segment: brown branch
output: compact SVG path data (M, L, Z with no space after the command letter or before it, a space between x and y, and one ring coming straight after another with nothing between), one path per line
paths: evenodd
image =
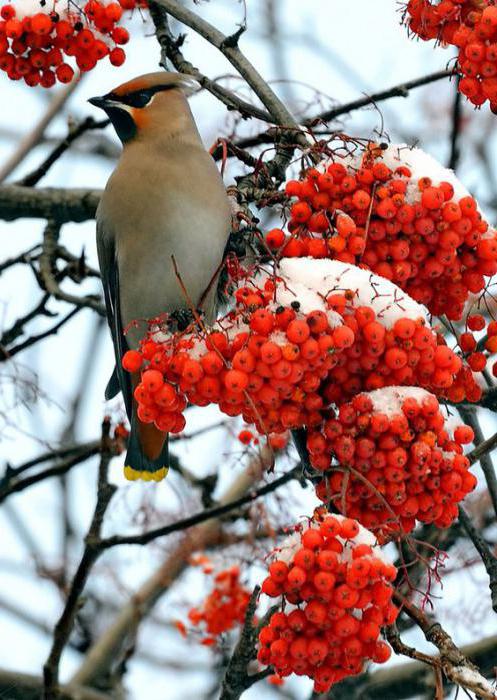
M368 95L335 108L323 111L313 117L304 119L303 125L311 126L321 122L328 122L338 117L366 106L374 104L395 97L407 97L410 90L419 87L438 81L445 78L454 76L455 72L450 69L446 69L409 81L405 82L379 92Z
M6 700L39 700L42 694L43 682L40 677L24 673L0 669L0 696ZM88 687L74 684L64 684L57 687L58 700L112 700L111 696L107 694Z
M102 316L106 314L104 306L93 296L81 297L64 292L61 288L55 276L56 271L55 267L56 263L58 241L60 230L60 225L56 220L48 219L43 235L42 252L39 259L40 279L44 289L55 298L82 308L89 308L95 311Z
M453 100L452 119L450 138L450 153L448 163L448 168L454 170L455 170L459 162L460 156L460 149L459 140L462 124L462 94L459 89L459 77L456 77L455 88L455 92Z
M81 222L94 219L97 206L102 194L101 190L78 188L71 189L67 188L42 188L38 189L21 187L16 185L1 185L0 190L0 218L7 221L11 221L21 218L32 218L51 219L60 224L67 222Z
M67 473L75 466L85 461L99 452L100 445L95 447L90 445L88 448L82 450L51 467L25 478L18 478L16 471L7 469L5 474L0 481L0 503L13 494L18 493L35 484L55 476L60 476Z
M253 591L247 608L243 625L238 642L228 663L222 683L220 696L220 700L239 700L243 692L259 681L270 675L275 671L270 667L260 672L253 674L248 674L248 666L255 659L258 636L258 627L254 622L255 612L260 591L260 587L256 586Z
M156 29L156 36L162 50L161 65L167 69L166 58L170 61L176 70L184 74L192 76L200 85L224 104L230 111L235 110L239 112L243 118L253 117L263 121L272 123L273 119L269 113L247 102L230 90L209 79L187 60L180 49L184 39L183 35L175 38L171 31L165 10L157 2L149 2L150 13Z
M62 653L68 641L78 609L80 597L92 568L100 555L102 550L93 546L92 542L99 537L105 513L115 491L116 487L108 483L107 476L109 463L112 455L109 435L110 431L110 419L105 419L102 425L101 455L98 478L97 491L97 500L93 517L85 542L85 548L79 565L73 579L64 609L55 627L52 646L43 670L44 674L44 700L55 700L57 694L56 689L58 682L59 665Z
M80 312L82 307L75 307L58 322L53 326L41 333L30 336L24 341L7 350L3 348L0 342L0 362L10 359L16 355L37 343L37 342L57 333L60 329L78 313Z
M467 456L474 461L474 454L476 453L486 480L487 486L496 516L497 514L497 478L495 470L490 454L497 443L497 434L485 441L483 433L478 419L474 413L461 407L460 410L461 417L474 430L476 449Z
M75 683L87 685L94 682L105 674L110 665L114 664L128 641L135 636L140 623L183 571L193 553L207 548L218 542L222 529L220 518L210 518L184 534L168 555L163 563L142 585L123 608L113 623L91 647L81 667L71 680ZM272 461L272 452L264 447L221 497L221 505L228 504L238 499L256 484Z
M405 82L371 95L319 113L311 117L307 117L302 120L302 125L311 128L322 122L327 122L343 114L347 114L363 107L395 97L407 97L410 90L423 86L454 75L452 70L443 70ZM236 146L243 149L255 147L260 145L273 143L279 127L273 127L263 132L242 138L235 142ZM222 150L218 147L212 154L216 161L222 157Z
M394 600L411 619L419 626L427 640L436 646L439 651L442 670L449 681L467 690L475 693L486 700L493 700L497 699L497 694L489 683L480 673L476 667L462 652L454 643L451 637L438 622L434 622L428 618L426 614L397 592L394 595Z
M214 26L182 5L176 0L155 0L156 4L160 5L177 20L192 29L220 51L238 71L262 102L276 123L282 126L297 127L297 123L289 111L250 62L238 48L238 41L239 35L235 34L231 37L227 37Z
M432 671L423 662L415 661L378 670L370 674L364 674L343 681L335 686L330 694L325 696L331 700L393 700L407 700L414 697L433 697L434 684ZM495 673L494 669L497 650L497 636L493 636L461 648L462 654L480 668L486 677L492 678ZM453 684L445 682L446 687Z

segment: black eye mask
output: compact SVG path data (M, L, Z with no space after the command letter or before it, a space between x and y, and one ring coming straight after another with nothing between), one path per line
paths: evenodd
M171 85L169 86L157 86L145 89L135 91L126 95L121 96L114 93L109 93L106 97L131 107L136 108L144 108L151 100L154 94L179 87L176 85Z

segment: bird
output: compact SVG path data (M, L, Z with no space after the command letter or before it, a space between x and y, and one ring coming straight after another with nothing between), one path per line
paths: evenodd
M216 279L221 267L231 225L231 208L221 176L211 156L204 147L187 99L199 87L190 77L182 74L162 71L139 76L120 85L104 95L88 99L92 105L105 111L122 144L121 156L107 183L96 212L97 250L108 322L114 347L116 364L105 393L106 400L122 392L130 427L124 474L128 480L161 481L168 474L168 434L158 430L154 424L144 424L139 420L133 392L140 379L139 372L131 375L124 371L121 363L124 352L137 349L148 328L147 321L163 314L187 313L196 304L206 323L212 323L216 315Z

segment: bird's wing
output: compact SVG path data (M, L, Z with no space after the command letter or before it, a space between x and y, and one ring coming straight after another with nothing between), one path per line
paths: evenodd
M102 222L97 220L97 249L108 322L112 337L116 360L116 365L106 389L105 395L106 399L112 398L121 390L129 419L131 420L132 402L132 395L131 376L123 369L121 361L125 352L129 349L123 332L120 309L119 273L115 246L113 238L105 234Z

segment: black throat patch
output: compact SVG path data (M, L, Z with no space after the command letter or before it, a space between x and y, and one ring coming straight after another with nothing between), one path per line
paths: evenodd
M137 132L137 127L131 115L127 110L116 107L109 107L105 110L108 115L120 140L125 143L133 138Z

